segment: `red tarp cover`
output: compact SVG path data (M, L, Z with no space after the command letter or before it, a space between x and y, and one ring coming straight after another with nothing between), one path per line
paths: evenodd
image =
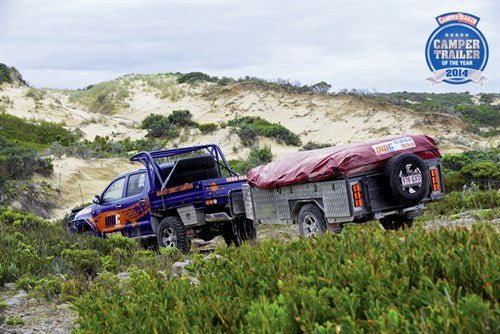
M424 159L439 158L440 154L433 139L424 135L402 135L398 136L388 137L372 141L355 143L320 149L294 153L280 160L254 168L247 173L248 182L252 185L259 188L271 188L293 184L326 180L341 175L348 176L372 171L381 167L393 156L403 153L413 153Z

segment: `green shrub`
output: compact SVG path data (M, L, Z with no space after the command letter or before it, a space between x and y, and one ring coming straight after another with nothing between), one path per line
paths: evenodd
M333 146L329 144L326 144L318 143L310 141L308 142L302 146L301 151L305 151L319 149Z
M187 110L174 110L168 117L158 114L150 114L143 120L141 124L141 128L148 130L148 136L151 137L171 139L179 137L180 132L179 127L183 127L198 126L192 119L192 114Z
M11 83L10 70L8 66L2 63L0 63L0 85L4 83Z
M95 276L101 267L102 263L99 254L96 250L86 249L81 250L79 249L65 249L62 253L62 258L66 261L70 268L74 270L78 273L86 274L88 276Z
M207 123L203 124L197 124L197 127L203 134L207 134L212 133L216 131L218 127L218 125L214 123Z
M232 78L228 77L223 77L217 80L217 84L221 86L226 86L234 83L236 81Z
M184 127L189 126L195 126L196 124L192 119L192 115L189 110L174 110L168 117L168 121L172 124L178 126Z
M329 84L323 81L321 81L311 86L311 90L315 93L324 94L328 93L332 86Z
M37 153L35 149L26 147L15 141L7 140L0 136L0 188L7 180L18 180L30 178L34 174L36 173L47 176L51 174L53 170L53 165L51 159L40 157L39 153Z
M147 136L151 137L160 138L175 138L179 136L180 132L178 128L170 122L169 118L165 116L157 114L151 114L144 119L141 124L141 128L149 130Z
M204 73L200 72L192 72L184 74L183 74L178 77L177 82L181 84L184 83L209 82L215 82L219 79L216 77L211 77L208 75Z
M271 138L281 143L294 146L300 146L301 142L299 136L295 134L280 124L275 123L271 123L259 117L245 116L246 117L236 118L228 123L232 127L241 140L243 145L248 146L254 145L258 136L262 136Z
M447 193L443 200L427 204L427 213L434 215L452 215L467 210L492 209L500 207L500 192L496 190L482 191L478 190L478 191L467 190L460 192L459 191Z
M500 173L500 149L496 148L476 150L467 151L459 154L445 154L442 159L442 163L444 168L444 174L445 184L447 191L461 191L465 185L469 186L474 183L480 186L484 189L494 189L499 187Z
M269 239L254 249L248 246L220 250L222 257L209 261L194 259L188 271L197 277L196 285L186 278L160 278L138 269L132 270L126 287L104 282L74 303L79 315L79 329L82 333L105 332L133 332L194 333L229 332L247 333L352 332L430 332L435 333L450 332L459 333L486 332L500 325L496 313L499 306L497 292L499 255L491 250L499 247L499 235L494 228L474 226L472 230L462 229L426 231L422 230L391 233L375 228L351 226L340 235L329 235L319 239L284 242Z
M268 163L272 161L272 153L269 147L258 148L260 147L252 147L249 154L248 158L242 161L233 160L229 162L235 172L242 174L247 174L249 170L259 165Z

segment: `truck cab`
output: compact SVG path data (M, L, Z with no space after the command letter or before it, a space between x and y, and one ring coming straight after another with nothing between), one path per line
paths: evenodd
M103 237L113 234L121 234L128 237L143 238L154 236L151 226L151 217L148 199L149 185L147 173L145 169L140 169L135 171L123 174L115 178L103 191L100 195L95 195L93 199L93 204L81 209L74 210L68 218L67 223L71 231L81 233L88 233Z

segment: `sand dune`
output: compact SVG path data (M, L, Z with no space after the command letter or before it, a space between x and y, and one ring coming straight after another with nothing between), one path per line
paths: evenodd
M144 138L146 131L139 128L140 122L151 113L169 115L173 110L188 109L196 122L224 124L238 116L259 116L270 122L279 123L299 135L303 143L311 141L333 145L405 133L425 134L435 137L442 152L458 152L474 147L500 144L498 138L484 139L470 132L465 124L458 118L448 114L428 113L419 113L387 103L357 96L343 94L335 95L323 95L307 93L296 93L249 83L241 83L223 87L208 83L194 85L169 83L169 88L175 92L175 97L163 96L159 89L140 80L125 85L128 95L123 106L108 114L88 111L81 103L69 101L70 91L45 90L35 98L30 96L30 87L23 85L3 85L0 89L0 102L7 113L28 119L60 123L72 130L80 131L85 139L93 140L97 136L109 136L115 140ZM72 158L54 160L54 176L47 181L56 187L61 173L62 192L56 199L58 209L54 213L54 218L58 218L83 200L87 203L95 193L100 193L110 180L120 173L138 168L124 159L83 160ZM208 143L216 143L221 146L229 159L246 158L249 149L241 145L239 138L231 132L229 127L220 127L218 131L207 135L194 128L184 130L179 138L171 142L172 147ZM300 148L292 146L282 145L268 138L259 138L259 144L270 146L275 158L280 158Z

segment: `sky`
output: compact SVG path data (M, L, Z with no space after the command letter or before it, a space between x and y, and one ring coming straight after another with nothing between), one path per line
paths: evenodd
M375 90L381 92L401 91L456 92L460 91L500 93L500 0L449 1L242 1L46 1L0 0L0 62L16 67L29 83L37 87L64 88L80 88L130 73L190 72L199 71L218 76L242 77L247 75L268 79L284 78L307 84L325 81L331 84L334 91L353 88ZM433 87L424 79L432 75L425 61L425 45L430 35L437 26L435 16L454 11L466 12L480 17L478 28L487 39L490 53L488 64L483 74L490 79L483 87L473 83L461 85L440 84Z

